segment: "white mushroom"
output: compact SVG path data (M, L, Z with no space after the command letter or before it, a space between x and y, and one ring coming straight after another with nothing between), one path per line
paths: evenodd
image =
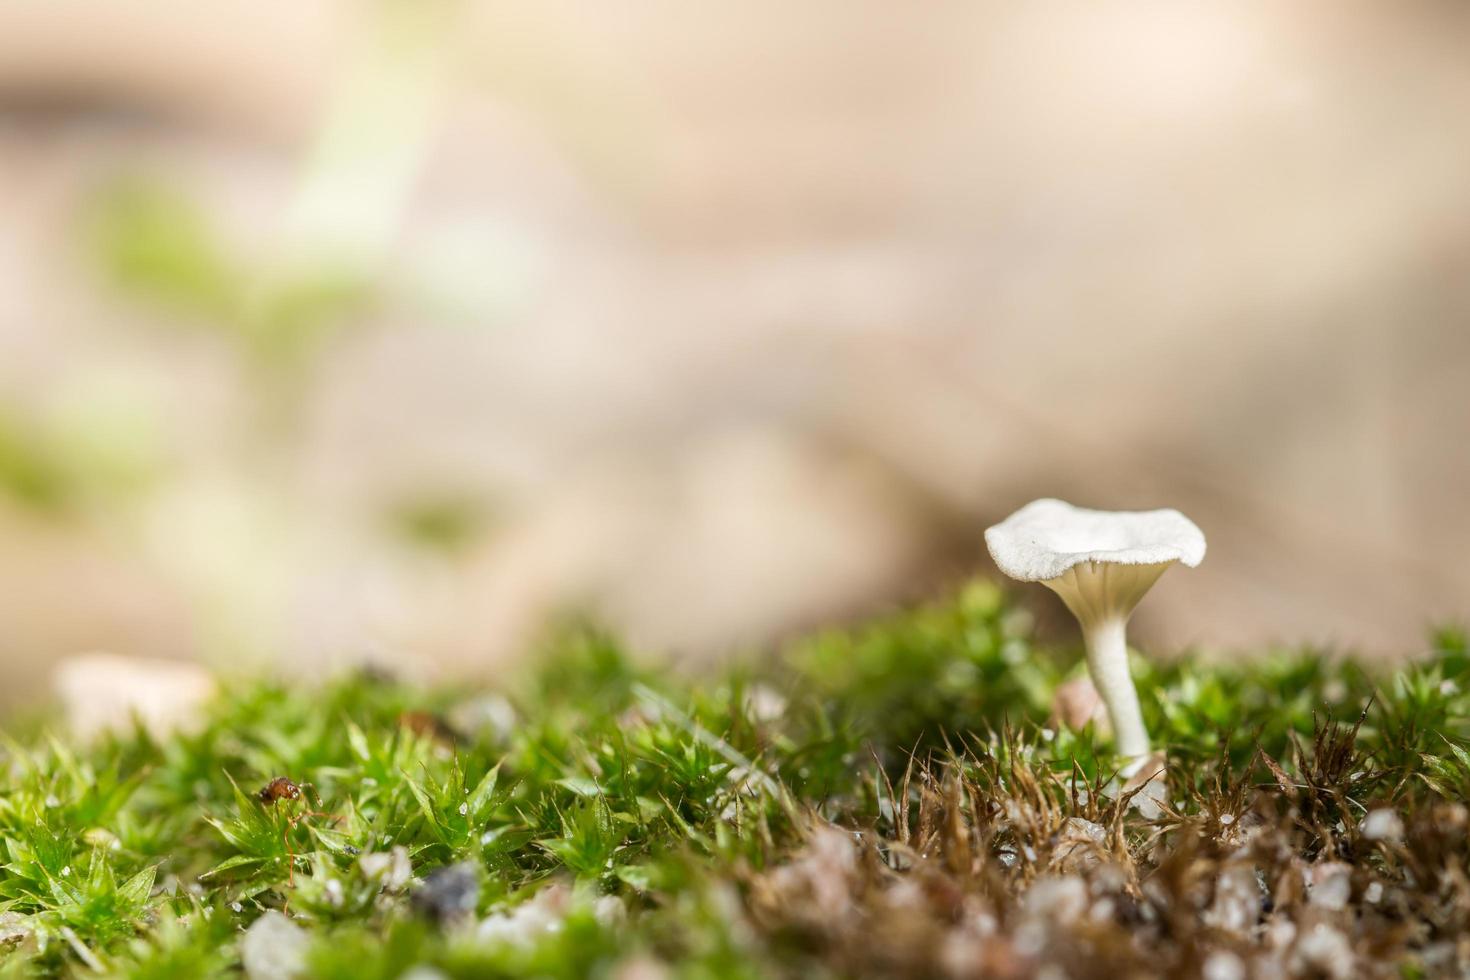
M1127 660L1126 623L1137 604L1168 567L1177 561L1194 568L1205 557L1206 541L1199 528L1176 509L1141 512L1109 512L1079 508L1052 498L1030 503L985 532L986 543L999 569L1016 580L1041 583L1059 594L1082 626L1089 672L1107 708L1120 755L1140 760L1148 756L1150 745Z

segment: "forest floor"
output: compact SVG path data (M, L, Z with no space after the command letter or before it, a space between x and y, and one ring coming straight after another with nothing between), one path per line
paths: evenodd
M81 743L35 730L6 739L0 799L0 976L333 978L598 977L928 976L1021 978L1462 976L1470 969L1470 659L1463 631L1440 630L1425 656L1389 669L1311 651L1263 651L1258 658L1133 659L1147 722L1166 763L1153 783L1128 786L1103 729L1068 727L1053 702L1081 676L1076 653L1033 646L1029 616L993 585L977 582L942 600L849 629L814 634L762 659L695 676L649 665L594 628L559 631L527 670L495 689L429 688L366 672L312 688L232 680L192 730L156 738L140 729Z

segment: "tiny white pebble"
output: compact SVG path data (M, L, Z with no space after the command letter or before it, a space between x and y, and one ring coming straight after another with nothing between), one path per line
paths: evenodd
M1403 822L1396 812L1390 809L1376 809L1369 812L1360 825L1363 837L1370 840L1397 842L1402 840L1405 830Z
M1220 815L1219 821L1222 826L1229 826L1233 824L1236 818L1230 813Z
M1217 951L1208 957L1202 967L1201 976L1206 980L1244 980L1246 974L1245 965L1238 955L1225 951Z
M447 980L447 976L436 968L424 965L416 965L400 976L398 980Z
M1297 969L1296 973L1318 972L1333 977L1349 977L1354 975L1354 954L1351 944L1343 933L1326 923L1317 923L1298 940L1294 952L1294 959L1307 969Z
M1369 884L1364 892L1364 901L1370 904L1376 904L1381 900L1384 890L1381 882L1375 881Z
M240 940L238 946L245 975L251 980L298 980L306 975L306 956L311 940L307 932L278 911L271 909L253 923Z
M1348 866L1339 862L1328 862L1313 867L1310 872L1310 888L1308 896L1309 903L1315 906L1331 910L1341 910L1347 907L1351 896L1351 874Z
M468 811L468 807L467 803L462 802L458 808L458 813L463 816L467 815Z

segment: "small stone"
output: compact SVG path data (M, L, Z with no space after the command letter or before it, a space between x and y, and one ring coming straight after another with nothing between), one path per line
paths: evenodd
M1350 942L1342 932L1324 923L1319 923L1303 934L1296 944L1292 964L1294 973L1304 975L1316 972L1337 980L1350 980L1355 974L1356 967L1355 958Z
M1021 977L1029 975L1032 968L1025 955L1004 937L980 937L960 931L953 931L946 935L938 952L937 961L942 971L941 975L959 980L977 977Z
M434 967L426 965L418 965L411 968L399 976L398 980L449 980L448 975Z
M90 739L110 731L127 732L139 720L153 737L161 739L177 731L193 730L201 720L204 705L216 693L213 678L202 666L185 661L131 657L99 652L74 656L62 661L55 669L53 683L63 705L68 725L79 738Z
M593 914L596 921L605 928L614 928L625 922L627 918L627 909L622 899L615 895L605 895L597 898L593 905Z
M1436 830L1445 834L1463 831L1470 822L1470 813L1464 805L1457 803L1447 803L1434 806L1431 812Z
M1245 963L1238 955L1227 951L1218 951L1211 954L1205 961L1201 970L1201 977L1205 980L1245 980L1247 975Z
M35 945L35 930L31 917L11 911L0 913L0 952Z
M492 693L483 695L455 706L448 713L448 722L454 729L471 736L487 734L498 740L504 740L514 732L517 721L517 712L509 700L501 695Z
M1268 921L1262 937L1267 948L1275 950L1283 950L1295 940L1297 933L1296 925L1289 919L1279 916L1274 916Z
M773 869L767 879L775 894L780 896L783 903L799 909L815 921L835 921L849 914L854 904L860 854L851 834L830 825L821 825L813 828L805 846L790 863Z
M379 881L384 891L399 892L409 883L412 870L411 863L407 849L401 845L393 847L390 852L370 852L359 857L359 865L366 879Z
M1309 903L1320 908L1336 911L1346 908L1351 897L1351 868L1342 862L1329 862L1317 865L1311 869L1308 899Z
M121 846L121 840L104 828L91 828L83 833L82 839L91 846L105 848L109 850L118 850Z
M1106 709L1096 688L1089 677L1083 676L1066 681L1058 686L1053 695L1050 718L1053 723L1080 732L1090 721L1100 734L1108 730Z
M1100 825L1080 817L1072 817L1064 821L1057 834L1055 847L1052 853L1054 867L1060 871L1093 867L1101 861L1101 856L1107 849L1108 831Z
M1105 794L1110 798L1130 797L1128 806L1146 819L1153 820L1162 816L1164 811L1160 804L1168 802L1167 785L1167 761L1165 753L1157 751L1146 756L1140 757L1124 767L1105 789Z
M1369 840L1392 842L1402 842L1405 830L1403 821L1396 812L1390 809L1383 808L1370 811L1359 826L1363 837Z
M1237 864L1224 869L1216 880L1214 896L1210 906L1203 912L1202 921L1207 925L1238 936L1243 935L1256 926L1262 911L1262 892L1253 867L1249 865Z
M559 882L542 889L533 898L510 910L496 913L483 920L476 930L477 938L486 942L526 947L533 946L543 938L556 933L562 929L571 896L570 889Z
M1420 959L1426 969L1433 975L1441 975L1449 976L1458 958L1458 952L1457 943L1450 941L1442 941L1426 945L1420 952Z
M751 718L758 722L772 722L780 719L787 711L787 700L780 692L769 686L761 684L754 684L745 691L744 706Z
M1064 877L1043 877L1036 880L1023 898L1023 910L1026 917L1046 920L1063 927L1073 924L1081 918L1090 903L1086 884L1080 877L1068 876Z
M240 954L246 975L252 980L294 980L306 976L306 955L310 945L310 939L307 933L279 911L272 910L266 912L247 929L240 943Z
M882 895L882 901L888 910L921 911L926 907L928 900L927 894L922 884L912 877L906 876L895 881Z
M1079 817L1070 817L1062 825L1061 838L1070 840L1087 841L1103 845L1107 840L1108 833L1106 829L1095 822Z
M480 887L476 866L469 863L462 863L438 869L427 876L422 884L412 895L413 904L422 912L442 924L452 924L463 920L473 915L479 900Z
M623 961L614 969L613 980L666 980L670 975L668 968L661 962L644 954L637 954Z

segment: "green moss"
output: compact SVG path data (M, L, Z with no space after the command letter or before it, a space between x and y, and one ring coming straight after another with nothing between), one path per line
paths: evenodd
M265 910L285 907L313 938L312 975L393 978L422 963L455 977L608 975L631 962L657 961L688 977L883 972L921 946L907 932L856 967L824 932L778 900L826 822L859 832L875 877L852 901L875 902L899 875L942 855L950 889L999 904L1038 873L1024 854L1048 850L1070 816L1116 826L1118 848L1140 877L1171 867L1149 841L1183 842L1254 792L1256 812L1281 818L1304 861L1343 855L1384 876L1396 865L1364 844L1356 828L1369 806L1390 805L1409 817L1470 793L1470 661L1461 631L1441 630L1429 657L1389 674L1299 651L1225 662L1136 660L1144 709L1159 744L1169 747L1171 815L1150 821L1103 796L1117 763L1096 733L1046 729L1051 691L1076 668L1074 655L1033 647L1027 618L984 582L947 599L850 629L822 632L765 661L695 678L641 664L608 635L580 627L562 632L524 673L497 691L431 690L363 673L311 690L266 683L228 686L198 731L159 742L138 731L81 748L51 737L8 744L0 802L0 910L19 933L0 953L0 970L22 975L208 976L237 970L241 932ZM504 942L431 920L411 898L434 869L465 862L477 871L476 918L513 914L555 897L555 929ZM364 868L361 855L405 848L415 880L400 888ZM255 792L280 775L305 786L301 800L262 804ZM1464 863L1464 839L1444 852Z

